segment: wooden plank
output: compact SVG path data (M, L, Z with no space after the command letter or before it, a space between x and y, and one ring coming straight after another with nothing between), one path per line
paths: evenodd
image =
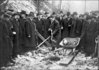
M42 45L49 39L50 39L50 36L42 42L37 46L38 48Z
M72 63L74 59L77 55L79 52L78 50L74 55L69 58L67 62L66 60L66 63L60 63L60 65L65 66L67 66Z
M46 40L37 30L36 32L37 36L43 41ZM45 44L49 47L51 47L51 44L47 41L45 41ZM49 37L49 39L50 39L50 38Z

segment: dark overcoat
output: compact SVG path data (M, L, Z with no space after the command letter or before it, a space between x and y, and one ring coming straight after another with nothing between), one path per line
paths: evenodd
M59 39L59 30L60 28L59 23L56 19L52 21L51 19L50 22L51 23L49 28L52 30L53 34L53 35L56 40Z
M0 19L0 67L4 66L8 65L7 64L11 59L12 54L12 50L13 46L11 36L11 25L9 24L11 24L8 20L2 19Z
M13 58L16 57L17 54L20 54L21 50L20 52L19 39L19 20L17 20L14 18L13 17L10 21L12 22L13 28L12 27L13 39L12 37L13 41L12 39L13 43Z
M97 25L96 22L92 21L90 23L88 22L85 23L85 28L84 26L85 30L84 32L85 32L83 37L84 41L83 40L84 44L83 42L84 48L84 50L86 54L90 54L89 55L94 53L95 45L95 39L97 35L97 31L96 33L97 29Z
M72 25L72 21L71 17L68 21L68 18L64 18L66 19L63 19L63 27L62 36L63 38L68 37L70 37L70 33Z
M48 30L50 26L50 19L48 18L44 19L43 18L44 28L44 38L47 38L50 34L50 32Z
M35 39L36 32L35 34L36 26L37 25L33 22L34 21L28 18L26 26L27 32L26 40L27 39L26 41L27 45L26 46L32 50L34 50L36 47L36 39L35 41L36 37ZM29 36L31 37L28 37Z

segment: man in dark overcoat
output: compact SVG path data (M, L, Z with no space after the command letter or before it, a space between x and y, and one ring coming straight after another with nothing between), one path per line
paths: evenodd
M91 16L87 16L87 21L85 25L84 26L84 31L85 29L84 33L84 37L83 35L84 42L83 40L84 44L83 42L84 47L84 51L86 54L88 56L93 54L95 49L95 41L96 35L97 31L96 33L97 29L96 31L97 26L96 21L93 21Z
M63 18L63 27L62 36L63 38L62 39L66 37L70 37L70 33L72 25L72 20L70 12L67 12L67 16L64 20Z
M31 34L31 30L30 26L31 28L30 24L27 19L27 15L25 11L22 11L21 14L19 21L19 45L21 49L22 53L29 51L29 47L31 47L29 40L30 40Z
M29 45L31 46L29 46L31 50L35 50L37 45L36 44L36 39L35 41L36 37L35 39L36 35L36 31L35 33L36 29L36 24L34 22L34 18L33 20L34 16L35 15L31 14L33 15L29 14L28 18L27 18L30 26L28 27L30 28L29 33L30 34L29 41Z
M72 21L70 33L70 37L77 37L76 34L78 32L77 27L79 22L80 24L80 22L77 16L77 12L74 12L72 15Z
M59 30L60 28L59 23L56 19L56 14L54 12L50 18L50 24L51 22L49 29L50 32L51 30L51 38L52 42L56 43L56 46L59 47L59 39L60 41L59 36ZM53 49L54 49L54 48L53 47Z
M9 63L7 62L10 62L11 61L12 51L13 46L11 37L12 35L11 30L12 26L9 20L10 16L9 18L9 15L5 14L4 13L3 18L0 18L0 67L5 66Z
M13 26L12 30L13 36L12 40L13 38L12 42L13 40L13 52L12 57L15 58L19 53L20 55L21 50L20 52L19 39L19 21L20 17L18 13L14 13L12 16L12 18L10 20Z
M43 37L44 35L44 24L42 18L42 14L41 13L37 13L37 18L35 18L36 29ZM38 36L37 38L38 44L42 42L42 41Z
M50 24L50 20L48 15L50 14L47 12L45 12L43 20L44 28L44 38L48 38L46 37L50 36L50 32L48 31Z
M57 17L56 16L56 20L58 20L60 28L59 31L59 43L62 39L62 35L63 29L63 21L64 23L63 19L64 21L63 17L64 13L63 15L63 11L60 11Z

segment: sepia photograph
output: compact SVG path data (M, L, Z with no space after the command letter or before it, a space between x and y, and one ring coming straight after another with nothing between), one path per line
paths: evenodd
M99 0L0 0L0 70L99 70L99 43Z

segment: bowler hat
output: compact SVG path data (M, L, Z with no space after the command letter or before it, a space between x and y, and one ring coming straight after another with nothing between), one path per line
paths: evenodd
M70 16L71 13L69 12L67 12L67 16Z
M19 13L22 14L26 14L26 11L23 10Z

